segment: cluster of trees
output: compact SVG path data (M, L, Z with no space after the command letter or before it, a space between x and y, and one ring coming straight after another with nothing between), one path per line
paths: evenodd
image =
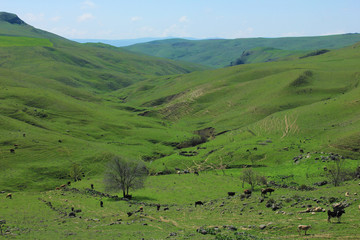
M360 178L360 166L357 167L355 171L350 169L346 167L345 159L338 157L330 161L326 169L326 173L325 175L330 183L331 183L335 186L339 186L342 182L353 179ZM244 187L244 183L250 184L251 190L253 190L255 186L260 185L266 185L267 181L266 177L261 175L257 173L251 168L246 168L248 169L244 169L240 178L242 181L242 187Z
M135 190L143 187L145 180L149 173L143 161L137 160L128 160L122 157L115 156L107 165L104 178L104 183L106 191L122 191L124 197L129 197L129 189ZM335 186L339 186L343 181L356 178L360 178L360 166L354 171L345 168L345 160L341 158L334 158L328 165L326 175L329 181ZM257 173L251 168L244 169L240 178L242 181L242 186L243 188L245 183L249 184L252 191L258 185L267 185L267 178ZM75 181L79 180L82 176L82 172L83 170L79 164L73 164L70 171L71 178Z
M240 178L242 181L242 186L244 189L244 183L248 183L251 187L252 192L253 191L255 186L258 185L265 185L267 184L267 180L266 177L259 174L252 170L254 169L250 168L247 168L245 169L244 169Z

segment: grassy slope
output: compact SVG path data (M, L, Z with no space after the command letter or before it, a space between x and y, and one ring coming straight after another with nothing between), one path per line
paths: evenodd
M299 153L277 152L283 148L293 145L311 151L326 149L333 149L358 160L359 154L357 150L359 135L358 129L359 125L359 91L358 87L359 77L358 73L359 45L341 49L319 56L306 58L294 61L260 64L245 65L205 72L145 81L131 86L124 90L120 91L121 96L127 96L129 105L144 106L155 115L171 120L174 128L183 129L189 132L207 127L214 127L217 133L224 131L230 131L204 145L207 149L198 151L199 155L192 157L185 157L173 155L158 162L159 166L164 162L171 168L180 163L191 165L193 161L201 163L206 159L218 161L226 154L228 163L239 164L244 163L244 159L259 158L261 163L268 165L280 158L285 163L292 164L291 159ZM272 139L273 143L262 147L262 150L255 153L258 157L250 156L245 150L256 146L267 139ZM352 142L354 146L346 148L339 143L343 141ZM312 139L313 143L306 145L298 142L307 138ZM222 150L209 155L209 153L220 149ZM269 146L276 144L276 148Z
M268 38L253 38L245 39L223 40L191 40L175 39L156 41L134 45L125 48L130 50L143 53L154 56L163 57L175 60L179 60L197 63L217 68L227 66L241 56L244 51L259 47L268 47L286 50L299 51L306 51L326 48L327 49L334 49L348 46L360 41L360 34L347 34L343 35L337 35L317 37ZM277 55L273 53L270 58L274 59ZM266 57L265 61L269 59Z
M118 103L124 100L118 99L112 102L97 94L109 92L153 76L184 73L204 68L192 64L175 62L141 55L103 45L84 45L75 43L27 25L17 25L1 22L1 32L16 36L15 44L30 39L39 42L51 42L52 46L18 46L0 47L0 119L0 157L1 171L0 184L5 190L24 189L48 189L61 179L67 177L69 166L74 162L81 162L88 167L84 170L94 175L101 173L98 162L109 152L131 155L135 152L140 155L149 154L150 143L148 138L162 138L166 132L160 120L140 118L136 113L121 108ZM18 145L15 154L10 154L10 149L14 147L14 143ZM10 176L14 179L10 184L7 180ZM22 31L26 37L21 36Z

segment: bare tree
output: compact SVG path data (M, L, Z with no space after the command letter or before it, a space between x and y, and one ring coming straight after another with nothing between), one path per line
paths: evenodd
M248 168L244 169L240 178L243 182L243 187L245 182L249 184L251 186L251 190L254 190L255 185L257 185L259 177L258 176L253 170L252 168Z
M329 179L334 185L335 186L339 186L341 182L343 182L346 176L346 170L344 167L345 160L338 157L334 157L334 158L328 166L327 169L327 175Z
M125 197L129 196L129 189L138 189L143 187L145 179L147 175L147 169L142 161L138 161L132 160L132 161L116 156L109 162L106 170L104 179L105 189L109 191L115 191L122 190L124 198Z
M81 166L79 164L73 163L70 169L70 170L69 174L72 179L76 182L76 181L81 180L81 178L83 174L82 172L83 170Z

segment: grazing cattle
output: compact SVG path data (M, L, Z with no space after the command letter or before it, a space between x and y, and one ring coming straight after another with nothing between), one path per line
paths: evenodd
M27 134L23 133L23 137L26 137L26 135Z
M134 214L131 212L127 212L128 217L132 216Z
M198 176L199 176L199 173L196 171L194 171L194 174Z
M350 195L349 192L346 192L345 195L347 197L351 196Z
M139 212L143 212L143 207L141 205L139 208Z
M245 195L251 195L252 193L252 191L248 189L245 189L244 192Z
M15 149L10 149L10 153L15 153Z
M59 143L62 143L62 140L58 140Z
M234 196L235 194L235 192L228 192L228 196Z
M62 184L61 186L60 184L60 188L65 188L66 186L66 184Z
M12 193L8 193L6 196L6 198L12 199Z
M92 183L91 185L91 189L94 189L94 185Z
M265 189L261 189L261 195L264 196L268 194L266 193L270 193L271 196L271 193L275 191L275 190L271 188L267 188Z
M198 205L203 205L203 202L201 201L196 201L195 203L195 207Z
M302 149L300 149L300 153L304 153L304 150Z
M258 150L257 147L254 147L253 150L256 151Z
M76 216L75 212L70 212L68 216L71 217L76 217Z
M328 222L331 222L331 218L335 218L335 216L338 220L338 222L340 222L342 214L344 214L345 213L344 206L343 206L339 204L340 205L336 205L333 207L333 211L329 210L327 211L328 215Z
M67 184L69 187L71 185L71 181L68 181Z
M100 201L100 207L103 207L103 201Z
M307 232L310 228L311 230L311 225L298 225L298 229L299 235L301 235L301 231L304 231L305 233L306 236L306 230Z
M60 190L60 187L56 187L55 190Z
M157 204L156 207L157 207L157 211L161 210L160 209L160 204Z
M164 210L165 211L169 210L169 208L167 207L165 207Z
M131 200L132 199L132 195L125 195L125 198Z

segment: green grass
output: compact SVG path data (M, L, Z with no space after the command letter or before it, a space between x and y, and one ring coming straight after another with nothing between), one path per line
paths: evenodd
M222 235L233 236L233 232L223 229L222 225L235 225L239 231L263 238L298 238L297 224L312 224L313 228L305 238L324 239L352 238L357 233L360 222L356 217L359 200L353 193L358 192L358 181L347 181L339 187L327 185L308 192L287 188L277 188L271 198L283 204L282 213L277 214L259 201L261 186L257 186L251 199L227 198L227 192L233 191L240 195L249 185L243 187L239 177L244 167L252 166L256 172L279 184L312 186L316 182L328 180L324 169L331 163L320 159L333 152L345 156L346 168L353 172L359 166L360 126L359 112L360 94L358 86L360 78L358 71L360 52L359 44L320 55L298 59L290 57L285 61L249 64L213 70L197 65L146 56L101 44L77 44L39 30L35 31L27 25L14 27L0 21L0 34L18 36L20 41L25 37L41 37L50 41L54 46L22 46L0 47L0 192L0 218L7 221L8 235L21 239L62 239L66 238L125 239L164 239L175 231L178 239L214 239L213 235L202 235L196 232L196 228L220 226ZM89 196L83 192L92 182L97 190L104 191L103 175L106 164L115 155L144 160L152 175L165 170L175 173L177 168L199 170L201 175L179 175L149 176L143 189L132 192L135 202L115 201L103 197L105 208L99 208L100 197ZM325 197L320 206L330 208L328 201L331 196L351 202L341 224L326 223L326 213L300 214L303 205L314 204L313 198ZM71 184L81 192L55 191L56 187L70 180L69 171L74 162L81 166L86 176L79 182ZM198 137L194 131L209 127L215 128L215 134L200 145L181 149L176 147ZM82 208L81 218L68 218L63 214L70 212L71 207ZM145 214L138 214L129 218L126 213L138 209L141 203L145 205ZM147 205L156 203L169 206L170 210L157 212L155 208ZM195 208L194 201L205 201L207 205ZM295 206L290 206L299 195L302 202ZM259 225L271 223L270 227L260 231ZM9 191L15 196L12 200L4 198ZM55 211L45 204L49 201L55 206ZM345 198L345 192L351 192L351 197ZM301 154L303 159L294 161ZM113 224L119 219L122 224Z
M14 46L18 47L25 46L42 46L51 47L54 45L47 39L36 38L22 37L16 37L4 36L0 36L0 47L14 47Z
M224 224L237 227L237 232L244 232L260 238L271 239L299 238L296 228L298 224L312 225L312 229L308 233L307 239L323 239L354 238L358 232L359 222L356 216L358 201L353 191L357 184L350 182L339 188L325 186L310 192L278 188L272 195L265 198L263 202L259 202L260 196L258 187L250 198L241 199L240 194L243 190L238 177L232 175L234 171L226 171L226 176L219 175L212 172L202 173L198 176L194 175L174 175L150 177L147 182L145 189L134 192L135 202L115 201L86 194L83 189L95 182L95 189L101 190L101 181L94 179L73 183L71 187L79 188L80 192L55 190L39 193L14 193L13 200L0 198L1 219L7 219L8 234L25 239L43 239L51 237L55 239L62 239L66 237L77 238L109 239L120 237L128 239L148 238L157 239L164 239L174 232L177 234L176 238L207 239L214 239L214 235L202 235L196 232L197 228L204 227L210 228L216 226L222 231L218 235L233 236L234 232L223 228ZM330 196L337 197L338 201L345 200L352 205L347 208L340 224L327 222L327 214L322 212L313 214L299 212L305 210L307 205L317 206L328 209ZM283 205L278 211L274 211L264 206L270 198ZM72 207L83 210L74 218L66 217ZM126 213L138 210L140 206L144 206L144 213L136 213L129 218ZM227 191L236 191L236 197L227 197ZM195 207L194 202L200 200L206 205ZM158 212L155 206L148 205L160 203L162 208ZM268 225L263 231L258 228L261 224ZM104 203L104 207L100 208L99 204L100 198ZM347 190L351 193L351 197L344 197ZM170 207L168 211L163 210L166 206ZM314 198L321 201L318 203L314 202ZM51 202L52 209L46 203ZM292 204L298 201L297 205Z

